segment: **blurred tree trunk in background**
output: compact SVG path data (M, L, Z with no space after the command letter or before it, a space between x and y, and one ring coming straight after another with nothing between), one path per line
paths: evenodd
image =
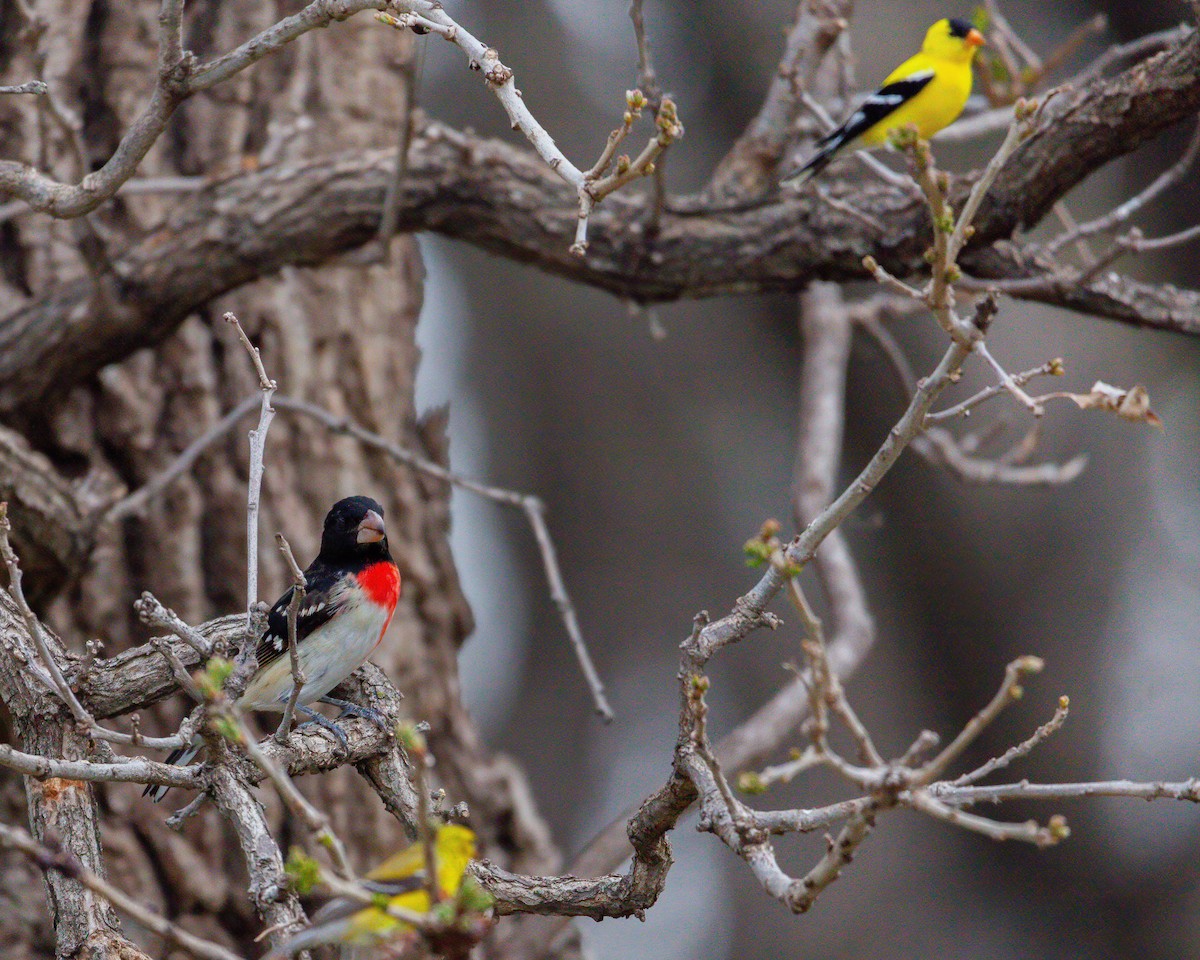
M386 261L283 272L189 318L176 334L85 382L61 385L62 401L27 411L14 426L99 500L143 485L240 400L258 390L253 371L221 314L233 310L258 346L282 393L310 401L437 460L445 459L444 416L417 422L412 393L418 358L414 332L421 303L423 272L416 240L406 235L392 240ZM332 502L350 494L367 493L384 503L392 547L404 579L403 597L387 639L374 658L406 693L414 715L431 722L434 752L479 752L465 717L454 714L457 650L471 625L447 546L448 492L316 424L280 414L270 430L261 519L260 597L270 602L288 581L272 535L282 529L303 565L316 552L322 518ZM359 18L334 30L312 32L232 81L185 104L140 170L144 177L235 173L232 164L277 163L339 148L393 146L406 113L402 71L412 40ZM109 654L147 638L131 607L141 590L150 590L191 623L243 608L248 419L147 509L108 532L83 569L32 567L28 587L62 636L103 638ZM257 953L249 939L261 929L245 891L244 868L211 809L189 822L180 836L162 822L186 794L155 808L131 789L97 789L111 874L125 889L205 936ZM157 5L64 0L53 14L74 29L55 32L46 65L47 79L81 95L88 162L99 166L144 104L156 65ZM171 194L125 199L79 224L37 218L4 225L7 300L83 272L71 238L92 233L94 246L157 221L173 200ZM362 866L403 841L399 827L350 769L306 783ZM29 864L7 853L3 860L0 930L7 957L54 954L42 882ZM187 6L189 45L201 59L231 48L291 12L292 3L231 4L208 0ZM24 822L22 778L3 772L0 804L5 822ZM147 734L169 733L186 703L176 696L141 719ZM16 156L37 131L10 124L0 129L3 153ZM28 41L5 30L6 56ZM5 4L6 23L21 21L11 4Z

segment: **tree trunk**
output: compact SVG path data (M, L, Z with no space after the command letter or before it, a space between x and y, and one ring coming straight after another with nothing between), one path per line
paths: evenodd
M228 309L240 318L282 392L343 415L432 459L445 459L444 415L418 421L413 389L419 357L414 334L421 302L422 267L416 240L404 235L388 243L387 256L307 271L286 268L279 276L236 291L188 319L176 333L85 382L59 384L59 401L8 422L51 466L75 479L77 499L99 505L146 483L239 401L257 391L255 375L222 314ZM458 700L456 652L472 625L447 546L448 490L315 423L280 412L269 434L260 525L260 599L271 601L288 581L271 534L283 531L303 564L315 553L324 512L337 498L362 492L384 503L393 551L403 575L403 596L386 640L374 658L406 695L413 716L431 722L431 742L451 801L468 800L487 855L520 869L548 869L553 852L535 816L500 816L521 775L485 754ZM245 607L246 420L138 515L98 532L92 552L40 549L33 499L0 485L13 502L19 551L28 556L27 585L41 613L71 648L98 637L109 655L147 638L131 607L141 590L150 590L192 624ZM393 146L406 116L403 66L412 40L361 16L332 30L312 32L222 86L183 105L139 172L142 177L221 174L338 149ZM208 807L175 834L162 821L186 794L155 807L130 786L107 786L84 794L101 809L106 867L123 888L199 933L255 955L252 938L261 931L228 830ZM44 33L27 32L2 54L32 70L34 44L45 56L45 76L63 105L79 115L90 166L102 163L145 101L155 68L156 5L92 0L60 0ZM6 263L2 297L13 302L104 266L104 241L149 229L170 207L171 195L142 195L118 201L75 225L28 216L6 224L0 242ZM352 769L306 782L361 867L405 841L403 831ZM4 855L0 925L8 956L52 956L54 945L37 871L13 855ZM292 11L288 3L229 4L208 0L187 5L185 45L202 58L231 48ZM0 138L3 154L37 162L40 143L61 175L73 174L65 137L52 125L6 103ZM168 734L189 704L179 695L139 718L144 733ZM0 773L0 807L15 820L25 803L21 778ZM281 844L286 849L290 829L269 790L262 790ZM59 956L83 955L83 935L65 938L59 930ZM143 945L154 954L162 949L151 937Z

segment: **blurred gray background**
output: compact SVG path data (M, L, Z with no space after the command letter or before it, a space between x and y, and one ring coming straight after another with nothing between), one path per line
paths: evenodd
M429 281L420 334L424 357L417 397L423 407L450 402L453 466L469 475L545 497L572 595L619 717L606 729L596 720L547 592L530 534L520 517L456 492L453 547L479 626L461 656L468 701L491 743L521 758L561 846L571 855L624 808L664 781L676 724L677 647L699 608L722 614L758 576L745 567L740 546L768 516L788 521L799 355L794 297L748 297L660 306L649 315L613 298L440 239L421 237ZM1056 737L1011 773L1042 781L1128 777L1179 780L1196 774L1200 708L1200 444L1196 423L1200 343L1007 301L993 330L992 351L1014 372L1061 355L1068 375L1045 389L1087 390L1094 380L1145 385L1167 428L1162 433L1059 403L1048 412L1042 457L1091 456L1083 477L1064 489L969 487L907 455L846 529L865 581L880 640L848 690L885 751L901 752L923 726L951 735L992 693L1009 658L1026 652L1044 657L1048 667L968 758L994 756L1048 719L1060 694L1071 696L1071 719ZM760 891L740 861L690 821L674 836L678 863L648 921L582 922L586 945L595 958L632 958L1174 958L1200 955L1200 812L1172 802L1086 801L998 810L1008 819L1066 813L1073 837L1048 852L994 843L903 812L891 813L810 915L795 917ZM453 14L503 53L534 112L576 163L591 162L637 77L627 0L534 0L522 4L455 0ZM667 184L677 194L698 188L758 106L795 8L785 1L646 0L646 16L661 82L676 97L688 134L669 154ZM712 723L718 735L748 715L787 678L780 664L802 655L791 624L725 652L713 663ZM858 2L852 34L860 86L874 85L918 43L934 18L972 13L919 2ZM1003 10L1042 54L1093 12L1110 15L1109 43L1180 22L1184 3L1008 3ZM862 465L901 410L902 398L876 348L857 339L852 356L843 477ZM419 98L431 115L511 139L501 111L447 44L426 43ZM1077 216L1098 215L1136 190L1179 155L1191 130L1176 130L1085 184L1069 201ZM1142 218L1150 235L1190 226L1199 210L1194 176ZM1198 245L1122 264L1132 274L1195 286ZM810 806L847 796L844 786L818 774L771 793L761 803ZM921 374L942 350L932 321L916 319L893 327ZM937 151L943 166L966 171L995 149L995 140ZM783 841L785 865L801 872L821 850L820 837ZM1022 411L1001 400L985 416L1005 415L1023 433ZM1069 66L1075 70L1104 45L1097 41Z

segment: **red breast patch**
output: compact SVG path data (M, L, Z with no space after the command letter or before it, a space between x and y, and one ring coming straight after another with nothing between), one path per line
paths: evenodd
M391 613L394 609L400 596L401 578L398 569L393 562L382 561L370 565L357 574L357 581L372 602L387 609Z

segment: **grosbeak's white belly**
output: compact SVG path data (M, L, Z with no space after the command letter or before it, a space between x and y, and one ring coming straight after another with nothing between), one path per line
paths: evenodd
M364 662L379 642L391 618L393 609L371 601L363 594L348 600L331 620L319 627L298 644L300 664L306 679L298 703L304 705L325 696ZM283 711L292 691L291 659L284 638L284 654L257 671L250 681L240 702L244 708L260 711Z

